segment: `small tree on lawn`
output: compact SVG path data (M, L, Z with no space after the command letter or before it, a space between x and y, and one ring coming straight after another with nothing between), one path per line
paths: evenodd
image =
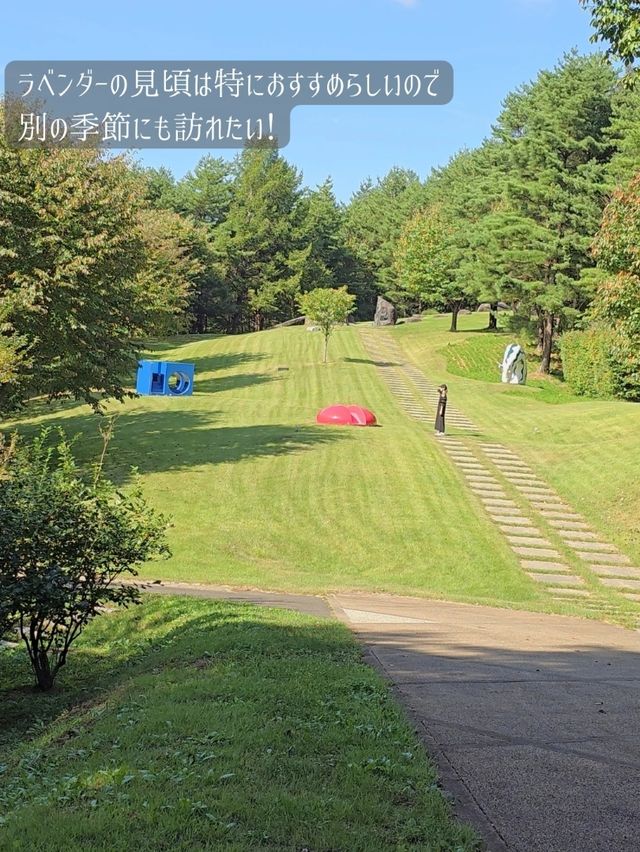
M165 541L166 520L147 506L138 485L127 493L120 491L104 477L100 463L88 472L81 471L74 460L71 444L60 430L57 446L49 446L49 431L44 429L31 445L19 442L5 461L0 483L0 516L2 523L0 542L0 617L18 629L27 649L38 687L43 690L50 689L60 668L66 663L69 648L84 628L104 605L126 606L138 601L139 593L135 587L117 584L124 574L136 575L135 566L153 556L168 553Z
M299 300L301 310L309 320L319 326L324 336L324 362L327 363L328 347L329 339L334 327L339 324L346 322L348 317L355 309L355 296L347 292L347 288L344 286L336 289L318 288L303 295Z

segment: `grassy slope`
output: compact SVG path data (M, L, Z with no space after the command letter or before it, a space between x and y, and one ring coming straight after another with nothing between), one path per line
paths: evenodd
M449 334L446 317L430 317L420 324L399 326L393 333L412 360L437 382L446 381L450 387L450 399L481 427L486 438L503 442L519 453L599 530L640 564L640 405L615 401L598 401L581 399L571 395L560 382L533 377L527 388L500 385L498 371L491 365L511 337L505 334L496 341L480 331L486 323L486 314L460 317L461 331L456 335ZM530 362L530 372L536 363Z
M342 625L281 611L186 599L153 598L130 612L99 618L80 640L59 680L64 689L36 697L18 686L29 679L24 652L0 651L0 683L11 686L0 695L0 849L32 852L221 849L469 850L476 847L470 831L455 824L435 783L435 774L379 676L363 663L354 641Z
M403 415L363 352L356 329L337 330L331 344L332 364L321 365L321 338L299 327L244 336L197 339L161 352L169 358L196 361L197 393L190 399L143 398L112 409L121 412L106 471L124 481L130 465L139 466L149 500L174 518L171 539L174 555L170 562L147 565L145 576L294 590L364 589L395 591L536 608L544 606L540 592L518 567L517 562L478 505L460 484L459 476L425 429ZM319 407L338 401L362 403L377 412L382 429L346 429L315 426L314 418ZM70 432L85 432L78 449L86 455L98 451L96 424L84 407L71 405L44 414L31 422L62 423Z

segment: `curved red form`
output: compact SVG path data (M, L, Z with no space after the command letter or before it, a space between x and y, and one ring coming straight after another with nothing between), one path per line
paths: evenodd
M357 405L333 405L323 409L317 414L316 421L321 424L334 425L346 425L369 426L375 425L377 421L374 414L369 410Z

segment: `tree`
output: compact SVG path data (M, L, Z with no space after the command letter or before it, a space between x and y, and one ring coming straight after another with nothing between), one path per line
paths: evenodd
M610 47L607 55L623 62L626 69L625 82L633 86L638 78L638 72L633 66L640 56L640 0L580 0L580 3L591 13L591 22L595 32L591 39L592 42L605 41L609 42Z
M345 244L357 264L353 269L350 286L358 295L359 315L363 318L371 319L378 294L391 292L396 285L393 261L396 243L406 222L423 203L423 187L417 175L414 171L393 167L386 176L375 183L369 180L364 182L352 198L345 212L344 231Z
M302 295L299 299L300 308L308 320L318 325L323 333L324 341L324 363L327 362L329 339L335 326L346 322L349 316L353 312L355 304L355 296L347 292L346 285L336 289L318 288Z
M168 210L140 210L139 223L145 250L145 264L138 277L138 283L146 301L146 330L149 334L162 335L176 334L185 330L188 322L187 311L197 283L205 267L204 259L208 250L208 237L205 229L186 218Z
M138 225L141 185L123 158L104 158L95 150L55 149L12 150L0 139L0 311L6 335L18 343L17 352L23 356L12 381L0 385L0 410L10 410L35 393L53 397L70 394L97 407L105 396L121 399L127 394L122 381L134 373L137 358L136 343L145 327L145 306L136 281L144 262L144 248Z
M0 481L0 515L4 529L0 541L0 620L16 625L27 649L38 687L43 690L51 689L60 668L65 665L70 647L85 627L105 605L126 606L137 601L139 593L135 587L119 583L123 575L136 575L136 566L150 557L168 553L164 540L166 520L147 506L138 485L125 494L106 480L98 463L91 472L83 472L76 465L70 443L60 430L56 446L49 446L49 432L45 429L30 445L19 442L6 461L4 473Z
M433 171L425 183L425 200L428 205L438 208L450 224L450 250L453 255L451 263L453 277L462 298L491 303L494 309L489 312L489 328L494 329L497 324L497 303L502 297L502 281L498 270L493 265L492 228L486 226L489 216L500 208L507 167L504 144L497 140L487 140L477 149L459 151L445 167Z
M187 215L196 221L215 227L226 219L233 196L234 185L233 178L236 165L221 157L216 158L206 154L197 164L193 172L189 172L175 185L171 205L176 212Z
M279 155L276 148L255 145L247 147L238 158L237 173L227 219L214 229L213 247L227 294L227 314L224 318L226 330L232 333L265 327L270 322L292 318L295 314L302 270L300 231L304 210L301 204L300 174Z
M336 287L339 281L349 283L354 260L344 243L343 236L344 211L338 204L335 197L331 180L327 179L324 183L304 195L304 217L302 222L300 243L303 248L301 284L301 291L306 292L317 287Z
M509 159L501 206L491 215L494 260L503 288L528 316L532 311L536 318L541 355L540 372L549 373L554 340L563 325L586 309L592 295L581 272L594 264L588 250L597 229L607 193L606 168L613 152L607 133L611 115L611 97L616 81L616 75L601 55L582 57L570 53L554 71L542 71L535 81L508 96L495 131L496 138L504 144Z
M640 169L640 85L633 88L621 88L614 93L612 104L613 111L608 136L616 150L607 170L613 184L619 186L628 182Z
M395 264L401 287L416 300L416 309L421 312L423 303L451 310L451 331L456 332L458 314L468 294L463 281L458 277L459 259L456 243L458 235L455 227L440 207L435 206L416 214L407 224L397 244Z

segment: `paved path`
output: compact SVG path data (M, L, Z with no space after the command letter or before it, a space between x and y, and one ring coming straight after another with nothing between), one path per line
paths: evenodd
M636 852L640 847L640 633L585 620L423 600L359 595L336 595L330 603L367 646L417 722L427 748L439 766L445 788L455 796L459 816L475 825L492 850L510 849L528 852Z
M146 587L156 592L189 594L289 608L321 617L333 615L344 621L367 647L369 659L389 678L441 773L444 788L452 795L458 816L476 827L490 850L516 850L520 852L638 852L640 832L640 633L581 619L383 595L338 593L327 598L180 584L154 584Z

